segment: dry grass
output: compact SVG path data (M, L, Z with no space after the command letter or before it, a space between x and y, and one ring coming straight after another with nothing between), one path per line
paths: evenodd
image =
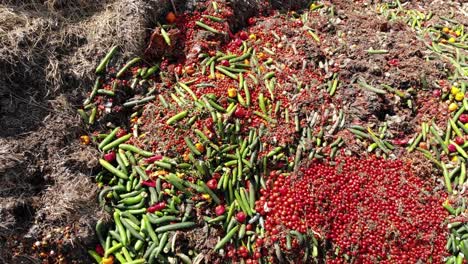
M86 251L76 250L79 245L92 242L94 224L101 215L94 198L98 190L91 177L99 155L93 148L80 145L77 139L84 131L76 110L94 80L93 71L102 56L114 45L122 47L115 59L120 63L143 50L148 31L169 7L170 2L158 0L133 0L97 1L91 0L49 0L45 1L7 0L0 2L0 122L6 126L7 132L0 133L0 256L1 263L16 263L24 260L13 258L15 248L23 256L30 254L30 242L52 232L73 226L73 231L63 246L69 249L68 259L81 259ZM23 207L32 211L25 215L17 214Z

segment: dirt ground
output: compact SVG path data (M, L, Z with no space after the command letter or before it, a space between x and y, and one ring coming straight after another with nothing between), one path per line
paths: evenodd
M97 219L105 216L96 202L97 187L91 177L98 170L97 155L95 148L81 145L78 137L86 133L76 109L80 106L94 79L93 71L99 60L112 45L119 45L124 53L118 60L123 61L144 51L152 28L167 11L172 9L171 1L116 0L110 1L72 0L25 1L19 0L0 1L0 124L2 128L0 132L0 263L40 263L34 245L37 241L64 258L65 263L89 263L85 251L94 241L94 227ZM425 61L424 56L424 44L416 39L411 29L404 24L388 23L385 18L376 16L372 1L357 1L352 5L346 0L328 1L336 6L337 20L329 21L322 17L317 17L312 28L324 36L320 49L327 52L319 54L312 46L310 52L313 60L318 58L332 60L342 65L341 75L348 89L341 89L336 93L342 98L347 111L363 123L372 122L377 124L389 116L391 129L403 138L412 134L416 124L434 114L429 108L416 113L400 104L397 98L376 98L374 94L361 92L353 81L359 76L373 83L385 83L402 91L426 81L428 93L438 80L446 78L446 64L441 61ZM459 1L409 1L413 7L436 13L453 11L468 27L468 7ZM231 1L236 13L230 24L234 31L243 28L246 20L260 9L255 0ZM273 7L285 9L305 6L309 1L272 1ZM189 10L196 7L195 1L174 1L178 10ZM370 55L365 52L369 47L390 49L390 54ZM387 61L396 58L401 62L398 72L390 70ZM414 98L423 101L427 98ZM105 125L101 121L97 126ZM425 164L414 164L421 167Z

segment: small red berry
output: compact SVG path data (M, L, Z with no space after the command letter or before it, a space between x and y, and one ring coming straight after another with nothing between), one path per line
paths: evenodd
M228 67L230 66L230 62L227 60L223 60L219 63L223 66Z
M223 205L219 205L215 207L215 214L218 216L223 215L225 212L225 206Z
M174 69L174 73L179 76L182 75L183 71L183 68L181 64L178 64Z
M468 114L461 114L459 118L460 122L464 123L464 124L468 123Z
M247 40L248 38L249 37L247 32L243 31L242 30L239 34L240 39L243 40Z
M461 137L456 137L455 139L455 143L458 145L463 145L464 143L464 139Z
M257 22L256 21L255 17L250 17L247 21L248 25L252 26L253 25Z
M392 59L388 61L388 64L392 66L396 66L395 67L399 65L399 60L397 59Z
M125 136L127 133L125 130L121 129L120 128L116 134L116 137L119 138Z
M441 90L439 89L434 89L432 95L433 93L433 97L438 98L440 98L441 94Z
M457 151L455 145L453 144L449 144L448 147L449 152L456 152Z
M238 212L235 217L238 222L241 223L245 222L245 221L247 217L245 213L241 211L242 212Z
M237 108L234 113L234 116L237 118L245 118L247 114L246 110L245 109L241 107L237 107Z
M210 179L206 184L211 190L215 190L217 187L217 180L213 178L214 179Z

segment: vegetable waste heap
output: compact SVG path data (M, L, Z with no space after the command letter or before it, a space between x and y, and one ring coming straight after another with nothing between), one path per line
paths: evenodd
M453 214L461 215L448 202L447 193L427 178L423 179L411 171L410 155L421 152L441 168L449 194L453 194L452 178L464 187L466 175L464 135L466 131L464 96L466 85L463 81L449 93L436 94L435 100L450 98L449 111L456 113L446 125L450 131L441 136L440 118L422 122L420 134L398 134L385 118L369 123L353 114L351 102L365 95L376 101L398 98L399 106L413 112L427 108L420 99L433 97L433 91L416 87L403 91L384 84L377 85L361 76L351 79L341 78L341 60L331 59L330 40L321 35L317 21L335 16L334 5L313 3L308 10L281 14L265 6L265 17L250 17L246 28L234 33L229 28L234 11L222 2L207 2L199 12L175 15L172 11L153 32L143 56L131 59L125 65L114 65L113 60L119 53L119 47L113 47L97 67L95 84L79 113L92 129L99 123L109 126L81 139L86 144L93 142L102 153L99 160L102 170L95 177L100 186L99 203L113 218L109 221L98 221L96 228L98 245L88 253L99 263L311 263L325 261L332 263L438 263L451 252L453 261L461 262L468 248L453 229L446 249L447 235L444 223L448 216L441 203ZM443 48L457 48L458 64L455 79L466 74L466 63L459 60L467 46L463 29L453 28L457 37L448 38ZM366 54L388 59L389 67L398 67L398 59L385 57L390 52L385 49L367 49ZM388 17L393 7L399 10L394 16L407 17L400 4L379 6ZM446 162L448 157L458 157L460 161L449 174ZM119 124L108 123L119 115L130 117ZM452 223L451 227L464 226L461 220ZM431 49L442 49L432 42ZM409 141L399 137L414 137ZM395 160L399 154L404 161Z

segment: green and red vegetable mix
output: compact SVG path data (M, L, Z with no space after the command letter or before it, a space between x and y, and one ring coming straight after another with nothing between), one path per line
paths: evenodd
M99 263L311 263L323 261L331 263L441 263L462 263L468 256L468 227L465 216L466 162L468 107L466 93L468 65L465 60L468 40L463 26L450 18L440 17L437 23L432 23L433 15L407 9L398 2L377 5L377 12L391 20L402 20L409 24L434 56L452 63L454 71L448 80L442 80L432 92L432 101L446 104L447 112L423 121L411 140L399 139L389 131L387 121L372 127L352 120L339 95L352 84L340 78L340 70L336 64L310 59L304 46L323 47L321 36L311 25L316 13L334 16L333 5L313 3L308 11L271 14L293 33L287 34L277 27L262 31L264 17L249 18L247 28L236 33L230 31L228 22L234 12L223 2L210 1L202 12L179 15L169 13L164 24L154 30L144 56L133 58L123 65L114 65L113 60L119 53L119 47L112 47L96 68L97 79L79 114L91 129L120 113L131 117L119 126L112 125L92 137L82 136L82 142L89 145L91 138L103 155L98 159L102 169L95 178L100 186L99 203L112 217L110 222L98 221L96 228L98 246L89 254ZM420 153L438 167L446 190L431 188L431 183L413 175L408 162L395 160L395 155L405 147L407 153ZM356 89L384 98L390 96L399 97L402 105L415 111L418 99L418 86L404 91L382 84L371 84L363 78L356 78ZM351 145L362 147L366 157L351 157ZM390 51L383 49L368 49L368 56L386 56ZM399 59L389 59L389 67L398 67ZM302 46L287 39L302 36Z

